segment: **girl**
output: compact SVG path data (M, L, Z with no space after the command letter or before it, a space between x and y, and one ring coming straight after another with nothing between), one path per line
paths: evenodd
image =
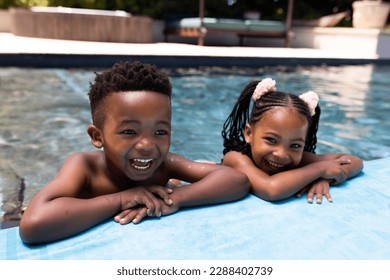
M264 200L275 201L287 198L295 194L299 197L308 190L307 201L311 204L315 195L317 203L321 203L323 194L332 203L332 198L329 192L329 186L338 184L358 174L362 169L363 165L361 159L355 156L344 154L330 154L316 155L315 151L317 139L316 135L320 117L320 108L318 104L319 97L313 90L299 96L276 90L276 82L268 77L260 82L256 81L249 83L242 92L229 116L224 124L222 135L224 141L223 164L232 167L246 174L249 179L253 193ZM250 115L251 98L253 102L252 110Z

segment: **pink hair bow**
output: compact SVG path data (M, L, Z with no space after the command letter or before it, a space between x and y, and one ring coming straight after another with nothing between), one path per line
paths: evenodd
M315 108L317 107L319 99L318 94L313 91L309 91L305 93L304 93L299 96L308 106L312 117L313 116L315 115Z
M254 91L252 97L253 100L255 101L262 97L265 94L269 92L277 90L276 89L276 81L270 78L266 78L259 82Z

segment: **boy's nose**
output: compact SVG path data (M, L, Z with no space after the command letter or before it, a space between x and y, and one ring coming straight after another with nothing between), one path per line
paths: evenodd
M149 150L153 149L154 145L152 141L151 140L151 139L144 137L146 138L142 138L136 145L137 149L145 151L149 151Z

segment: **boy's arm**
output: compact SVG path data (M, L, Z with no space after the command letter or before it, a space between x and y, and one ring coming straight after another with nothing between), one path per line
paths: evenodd
M231 151L225 155L223 162L224 165L230 166L246 174L249 179L254 194L265 200L272 201L278 201L290 197L309 184L319 178L322 178L330 180L340 181L347 175L346 172L345 167L349 161L348 159L342 158L327 160L317 161L298 168L278 173L271 176L267 174L254 165L251 159L239 152Z
M222 203L240 199L248 193L250 187L248 180L244 174L228 167L216 164L194 162L177 155L171 154L168 168L171 172L172 178L176 178L191 183L185 186L176 188L170 196L173 202L173 206L180 208L202 205Z
M125 191L88 198L80 198L83 189L89 187L88 167L84 158L79 154L75 154L66 160L57 177L40 191L36 195L31 201L22 217L20 224L20 236L25 243L34 244L48 242L71 236L99 223L115 214L121 210L141 204L152 210L153 212L155 196L143 188L133 188Z

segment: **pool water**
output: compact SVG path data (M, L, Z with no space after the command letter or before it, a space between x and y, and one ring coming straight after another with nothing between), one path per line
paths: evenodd
M317 153L352 153L366 160L390 156L390 93L389 66L360 65L360 66L318 67L284 67L249 69L229 69L213 68L191 69L166 69L171 78L173 86L172 106L173 110L172 129L172 151L194 160L202 159L220 162L222 155L222 139L220 135L223 123L241 91L250 80L271 77L277 81L278 90L299 94L309 90L314 90L319 94L322 111L318 138ZM75 151L89 151L94 150L85 129L90 123L90 113L87 95L89 84L94 78L94 72L100 69L38 69L0 68L0 192L2 221L17 224L20 214L20 207L27 205L33 195L54 177L65 158Z

